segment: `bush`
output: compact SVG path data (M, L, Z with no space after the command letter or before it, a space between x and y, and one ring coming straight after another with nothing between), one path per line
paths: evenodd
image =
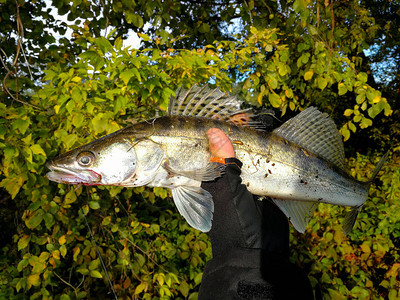
M291 70L286 63L289 53L287 48L272 30L261 31L253 30L250 38L242 43L220 42L200 50L149 49L141 51L122 48L122 39L117 39L113 47L106 38L94 38L84 31L76 42L84 50L77 62L69 66L54 65L47 70L41 88L30 99L30 105L19 103L0 103L0 151L2 155L2 167L0 175L1 203L5 212L1 227L6 229L1 250L0 281L0 298L25 299L27 295L32 299L77 299L101 297L109 294L110 290L83 215L87 218L117 295L123 299L195 299L205 263L212 255L207 235L189 227L173 206L169 192L160 188L72 187L50 183L46 177L45 161L59 154L136 121L144 120L165 111L170 96L177 87L212 81L226 90L234 81L232 70L242 75L251 73L248 80L242 82L244 98L275 107L295 109L307 103L294 96L301 91L289 88ZM355 229L348 237L344 236L337 218L342 210L331 206L321 206L304 236L293 232L291 237L292 259L309 273L314 285L319 284L326 297L384 298L395 299L399 296L399 266L398 262L399 239L399 183L398 158L394 157L384 168L378 185L372 186L369 200L361 213ZM368 157L360 155L348 161L353 176L365 180L374 168ZM372 108L374 115L380 111L390 114L390 107L374 91L368 99L364 97L365 109ZM318 79L309 86L313 90L318 83L321 94L328 85ZM363 82L362 76L351 77L348 83L356 86ZM313 75L300 72L297 80L310 81ZM262 61L270 51L273 59ZM350 132L343 128L342 132L348 139ZM365 84L367 91L373 89Z

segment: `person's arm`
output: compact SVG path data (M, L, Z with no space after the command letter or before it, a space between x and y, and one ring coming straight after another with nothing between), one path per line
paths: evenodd
M207 133L213 161L217 161L226 165L225 172L220 178L210 182L203 182L201 186L212 194L214 202L214 214L212 227L209 233L212 246L213 258L207 265L203 275L202 285L199 295L199 299L215 299L216 294L221 299L232 299L232 294L246 296L246 298L293 299L298 296L302 299L313 299L311 286L305 273L289 261L289 230L287 218L273 203L267 200L261 201L255 199L242 182L240 175L242 162L235 158L234 148L228 137L220 129L210 129ZM297 287L295 290L287 289L288 282Z

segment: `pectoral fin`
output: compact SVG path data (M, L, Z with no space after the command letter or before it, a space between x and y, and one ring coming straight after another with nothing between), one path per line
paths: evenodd
M213 199L210 193L200 187L185 186L181 186L171 189L172 193L175 204L177 208L181 215L185 218L189 225L203 232L207 232L211 229L214 207Z
M288 218L296 230L301 233L304 233L307 225L314 212L318 205L318 203L314 202L295 201L272 199L274 202L282 211Z

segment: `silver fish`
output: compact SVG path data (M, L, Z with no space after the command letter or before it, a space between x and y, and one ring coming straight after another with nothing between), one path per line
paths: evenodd
M224 167L211 161L206 131L211 128L219 128L224 131L233 143L237 158L243 162L241 180L252 194L271 197L276 204L286 215L297 230L302 233L319 202L352 207L351 211L347 214L343 228L346 233L350 232L354 225L358 213L368 197L370 182L359 182L345 173L344 152L342 139L333 121L325 114L312 107L308 108L270 133L255 129L256 124L248 121L250 110L242 110L238 99L217 89L213 90L207 87L194 86L188 90L179 89L175 99L171 99L167 116L159 117L152 120L132 125L63 154L47 163L50 170L47 176L50 180L61 183L91 185L110 185L130 187L146 186L170 188L174 201L178 210L191 226L205 232L211 229L214 205L211 195L200 186L202 181L209 181L221 176ZM385 161L386 155L378 165L372 178L374 178Z

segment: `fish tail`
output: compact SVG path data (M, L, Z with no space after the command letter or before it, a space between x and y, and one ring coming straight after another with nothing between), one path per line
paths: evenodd
M376 167L372 175L370 180L367 182L370 184L375 180L379 172L386 161L389 155L389 150L380 160Z
M363 205L362 205L351 208L352 209L346 213L346 214L343 225L343 232L346 234L350 233L354 226L358 215ZM380 160L375 169L372 175L370 180L364 184L368 187L368 191L370 185L376 178L379 172L386 161L388 157L389 153L388 151Z

